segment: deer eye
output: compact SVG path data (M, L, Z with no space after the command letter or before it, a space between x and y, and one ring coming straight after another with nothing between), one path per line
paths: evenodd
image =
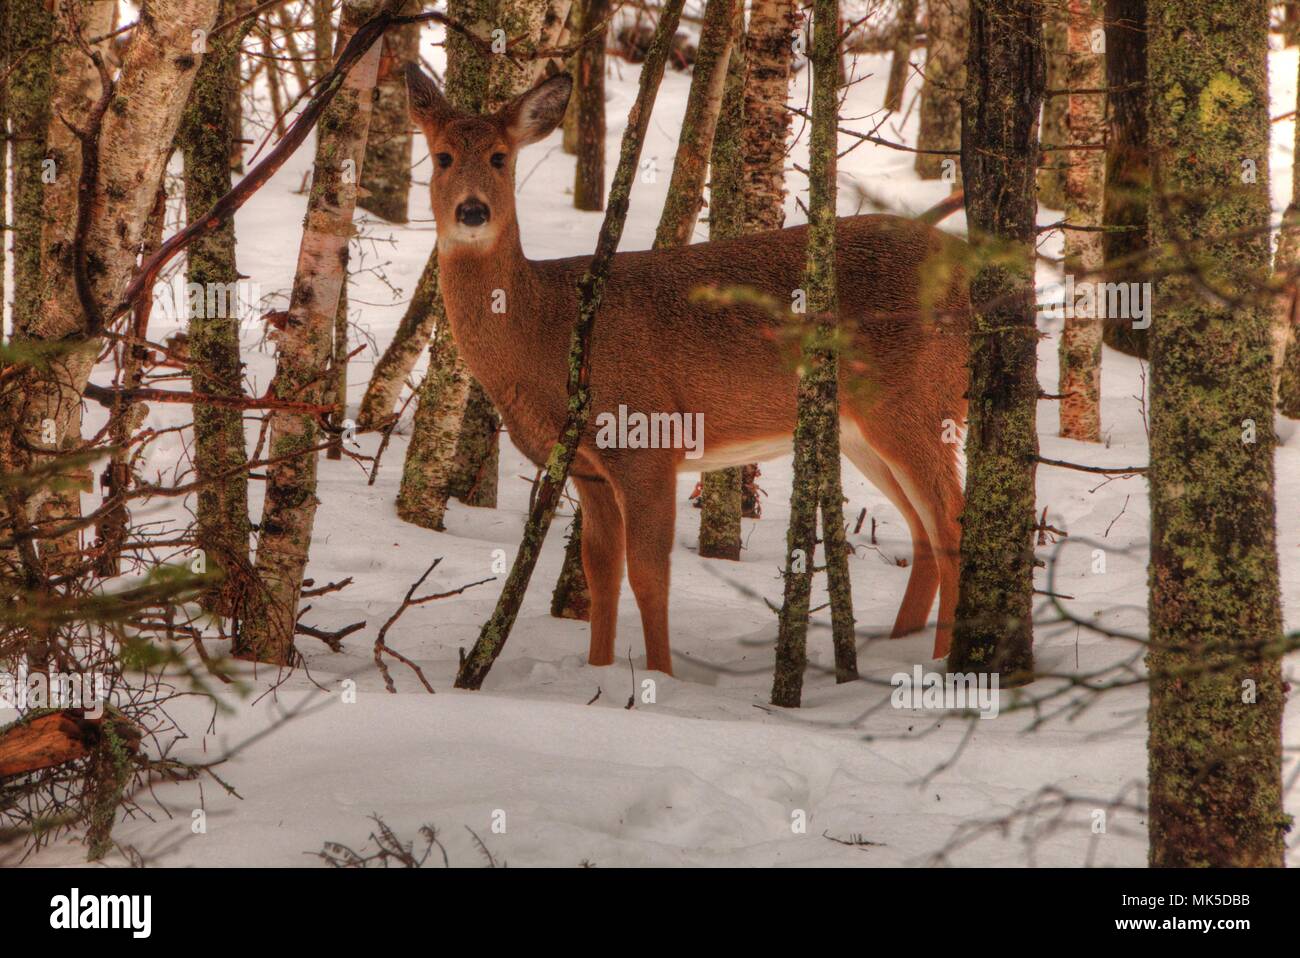
M498 152L491 155L490 160L492 166L498 169L503 169L506 164L506 154Z
M453 160L452 156L448 153L443 152L437 154L436 159L438 166L443 169L449 168L452 164Z

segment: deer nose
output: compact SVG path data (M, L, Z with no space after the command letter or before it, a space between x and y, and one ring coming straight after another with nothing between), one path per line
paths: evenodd
M460 203L457 207L455 213L457 221L462 224L472 227L480 226L487 222L490 217L490 211L486 204L475 198L471 198Z

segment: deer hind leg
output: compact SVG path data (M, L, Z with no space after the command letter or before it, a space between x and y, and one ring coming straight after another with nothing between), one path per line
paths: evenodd
M672 675L672 666L668 622L670 560L675 524L675 462L665 455L651 462L649 452L642 450L635 454L634 471L629 470L628 481L622 485L622 505L627 546L628 577L640 610L643 627L648 669Z
M938 418L931 425L928 417L919 417L924 424L872 421L864 431L867 441L886 464L920 519L931 545L939 573L940 604L933 657L942 658L948 654L957 604L959 557L961 533L960 520L963 498L955 446L944 442Z
M846 415L842 417L841 446L844 453L861 473L887 497L903 516L908 526L913 545L913 560L907 585L890 637L899 639L926 630L940 582L940 573L925 525L887 464L866 442L861 428L852 416Z
M613 665L619 598L624 568L625 538L623 517L611 484L602 480L574 479L582 506L583 522L581 542L583 567L591 599L590 619L591 637L589 664L596 666Z

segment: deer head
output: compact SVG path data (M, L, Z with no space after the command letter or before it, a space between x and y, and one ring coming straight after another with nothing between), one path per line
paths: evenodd
M492 252L503 238L518 236L514 195L514 170L518 150L549 135L562 121L573 85L569 75L558 74L512 100L494 114L476 117L456 110L446 100L433 81L412 63L406 70L410 115L425 134L432 161L431 200L441 251Z

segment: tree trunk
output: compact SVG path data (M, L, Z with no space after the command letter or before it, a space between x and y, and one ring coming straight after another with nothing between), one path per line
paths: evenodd
M962 160L968 221L980 260L970 283L973 314L970 351L969 418L966 446L967 472L960 552L959 595L948 666L951 671L1000 672L1004 681L1032 669L1032 611L1037 397L1034 271L1035 219L1036 127L1045 81L1041 4L1034 0L972 0L965 104L962 127Z
M724 89L711 150L709 194L709 240L734 238L744 234L745 227L744 166L742 154L746 73L744 57L744 4L738 2L733 12L731 35L736 39L731 46ZM743 466L703 473L701 480L699 554L703 557L739 560L742 545L741 536Z
M753 0L745 41L745 66L747 73L745 86L744 123L741 137L747 232L778 229L784 225L784 169L787 137L790 125L790 114L786 107L792 68L794 38L800 28L801 16L792 0Z
M581 557L581 538L582 516L579 506L575 511L566 546L562 570L553 591L550 613L553 617L590 621L590 595Z
M916 36L918 0L899 0L892 57L884 101L884 109L893 112L899 112L902 108L903 95L910 72L910 59Z
M455 467L455 453L470 389L471 377L456 353L440 296L435 299L433 339L430 344L428 370L418 390L411 439L406 455L397 503L398 516L404 520L427 529L442 530Z
M1300 292L1300 279L1297 275L1300 270L1300 175L1292 175L1292 198L1283 216L1273 270L1283 288L1277 298L1274 328L1275 339L1281 337L1282 362L1278 371L1277 408L1281 414L1293 419L1300 419ZM1300 116L1295 123L1294 156L1300 157ZM1289 15L1293 8L1288 8Z
M403 67L405 63L418 61L420 24L412 23L391 28L386 32L364 168L365 172L357 206L392 223L408 223L408 201L411 183L412 127L409 117ZM416 13L422 5L422 0L407 0L401 12Z
M599 211L604 209L605 177L605 47L607 36L606 30L600 38L583 47L576 55L575 124L577 161L575 170L574 205L578 210ZM609 0L582 0L582 13L576 33L581 38L609 14Z
M956 150L960 146L963 90L966 86L966 68L970 10L970 0L928 0L927 53L924 80L921 93L918 148L928 150ZM934 180L950 175L955 183L960 170L955 157L917 153L914 167L921 178Z
M348 359L348 280L346 273L339 294L331 337L332 344L329 358L327 400L332 400L334 408L331 417L332 426L341 430L347 417ZM329 460L342 460L344 435L340 432L332 441L326 454Z
M195 478L202 483L196 498L197 544L209 569L222 575L222 585L203 596L202 603L208 611L229 617L241 614L241 596L250 588L248 479L242 470L246 457L242 410L199 402L194 405ZM228 106L232 93L239 95L239 46L254 22L250 19L243 27L208 38L208 53L196 76L177 139L184 158L186 216L191 220L206 213L233 186L229 160L237 135ZM193 393L234 399L243 395L239 303L227 295L220 297L230 307L210 316L205 308L188 317L188 346ZM206 308L208 290L234 290L239 280L234 223L231 219L194 241L187 249L187 281L202 291L202 303ZM223 22L244 11L246 4L238 0L222 0L218 18Z
M436 247L427 261L402 320L392 340L375 367L360 407L357 426L364 430L380 428L388 417L392 415L401 390L429 340L434 325L438 295Z
M365 146L381 49L376 42L348 74L320 121L308 208L285 328L277 332L277 368L269 390L275 398L321 404L327 401L328 376L323 375L330 354L333 327L347 270L348 249L359 176L363 168ZM316 507L317 451L321 435L314 416L273 410L269 415L269 455L276 461L267 467L265 502L258 538L256 572L259 583L255 609L246 617L236 653L280 665L293 665L293 643L301 585L311 543ZM338 50L381 8L382 0L344 0L339 27Z
M1060 436L1090 442L1100 442L1101 321L1095 316L1072 316L1073 310L1066 310L1059 351ZM1071 90L1101 89L1105 86L1104 56L1093 50L1092 36L1102 28L1103 0L1069 0L1067 85ZM1104 155L1098 151L1073 152L1066 170L1066 220L1073 225L1099 227L1102 221ZM1105 139L1104 97L1097 94L1073 93L1048 99L1068 99L1067 120L1069 142L1077 144L1101 144ZM1065 230L1065 271L1089 282L1098 281L1103 264L1102 233Z
M1044 5L1044 38L1046 62L1046 85L1049 90L1061 90L1075 86L1070 81L1072 61L1069 33L1070 12L1067 4L1061 7ZM1042 205L1054 210L1066 210L1066 176L1071 164L1081 155L1074 151L1041 152L1037 176L1038 200ZM1079 142L1072 139L1068 120L1069 98L1063 94L1044 97L1039 140L1042 144L1058 146Z
M1153 188L1161 200L1151 204L1151 246L1167 245L1155 294L1162 311L1151 329L1150 486L1151 507L1149 755L1149 846L1151 867L1282 867L1288 818L1283 809L1281 720L1286 696L1279 662L1283 643L1276 545L1269 310L1257 291L1269 276L1269 177L1268 5L1237 0L1150 0L1148 27ZM1174 244L1197 242L1194 265L1174 251ZM1242 182L1243 157L1255 161L1253 181ZM1202 283L1220 291L1230 303L1204 296Z
M314 79L318 79L326 74L332 65L332 52L334 48L334 33L331 13L334 0L311 0L312 8L313 46L315 54L312 73Z
M33 323L40 303L41 232L45 217L42 161L46 158L46 134L50 119L51 67L50 43L55 23L42 0L7 0L5 38L9 75L4 93L13 141L12 246L13 280L12 328L15 339L23 337Z
M703 191L726 81L734 28L736 0L708 0L685 112L683 119L668 192L655 237L654 248L661 249L690 244L703 201Z
M46 218L41 238L41 299L27 332L30 339L60 346L60 361L45 368L28 365L0 399L0 471L19 473L54 459L58 449L81 441L73 432L82 394L98 352L101 318L116 305L132 273L183 108L200 61L192 50L194 30L208 30L215 20L217 0L156 0L150 17L137 24L117 78L111 103L97 128L92 122L92 104L101 99L98 73L75 42L57 43L52 54L51 117L45 139L52 180L43 190ZM78 31L88 39L108 32L112 5L74 3L59 7L57 22L64 38ZM77 216L83 150L67 123L92 129L91 145L97 164L87 182L83 218ZM22 509L33 518L48 498L49 488L27 497ZM95 269L84 268L92 252Z
M472 380L456 448L454 472L450 484L450 493L466 505L495 509L497 503L498 482L500 418L480 384Z
M813 77L813 116L810 149L809 227L804 281L809 315L815 325L805 336L798 394L790 525L787 535L784 596L780 615L771 702L779 707L799 707L801 700L818 511L822 513L823 541L831 595L838 681L848 681L857 675L839 472L840 468L837 335L838 319L835 261L836 241L836 171L839 69L839 0L814 0Z
M1129 227L1102 234L1107 282L1140 282L1147 279L1147 223L1150 188L1150 168L1147 103L1147 0L1105 0L1105 55L1110 119L1105 164L1104 223L1109 227ZM1129 355L1147 358L1148 330L1136 328L1132 320L1122 318L1103 322L1104 344Z

